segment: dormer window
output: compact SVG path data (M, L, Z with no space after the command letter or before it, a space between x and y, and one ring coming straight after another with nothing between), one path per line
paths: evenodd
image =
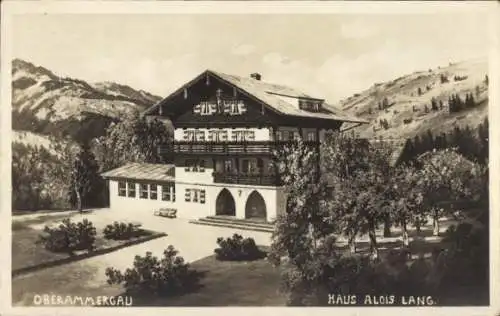
M301 98L303 99L299 99L299 108L302 110L313 112L318 112L321 108L321 101L319 100L307 99Z

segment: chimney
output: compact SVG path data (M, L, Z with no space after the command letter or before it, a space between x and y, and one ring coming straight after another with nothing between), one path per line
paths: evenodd
M249 75L251 76L250 77L256 80L259 80L260 82L261 78L261 74L259 73L253 73Z

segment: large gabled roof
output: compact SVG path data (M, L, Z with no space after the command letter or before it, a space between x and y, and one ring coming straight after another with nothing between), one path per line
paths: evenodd
M270 109L280 114L292 116L306 117L356 123L368 123L368 121L348 114L330 104L323 102L323 107L324 111L320 112L311 112L299 109L296 105L286 101L278 96L285 96L295 98L306 98L320 100L320 99L309 95L293 88L287 86L269 83L249 77L243 77L210 70L206 70L198 76L152 107L146 110L145 114L147 114L160 105L164 103L173 96L179 93L184 89L197 82L205 76L211 75L228 84L242 91L251 97L260 101L267 105Z

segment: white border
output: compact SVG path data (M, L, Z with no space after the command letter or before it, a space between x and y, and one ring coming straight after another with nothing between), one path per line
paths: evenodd
M434 315L452 314L457 315L500 315L499 267L500 259L500 212L499 178L500 158L497 145L500 138L500 126L492 120L500 118L498 105L500 101L500 14L499 5L493 1L461 2L369 2L365 1L345 2L292 2L288 1L216 2L201 1L189 2L165 1L161 2L117 1L3 1L1 15L2 30L1 37L1 95L0 136L1 152L0 177L3 181L0 186L0 200L1 206L0 221L3 233L0 240L4 254L1 259L1 313L8 315L50 315L83 314L89 311L86 307L39 307L33 308L21 307L11 308L11 264L10 260L11 246L10 234L11 212L11 196L10 192L11 174L11 142L10 138L11 122L10 106L11 102L11 53L10 49L11 37L11 16L17 14L141 14L297 14L404 14L466 12L477 10L485 13L489 12L490 20L484 22L485 32L489 30L491 34L490 65L490 94L489 109L490 131L490 191L491 201L490 242L491 299L489 308L441 307L410 307L401 309L396 307L376 307L284 308L265 307L258 309L245 307L203 308L174 308L119 308L91 309L95 313L113 315L117 312L129 315L140 313L163 313L174 312L178 315L195 312L225 314L251 315L264 312L272 314L315 314L324 313L340 315L376 314L385 315L415 315L419 314Z

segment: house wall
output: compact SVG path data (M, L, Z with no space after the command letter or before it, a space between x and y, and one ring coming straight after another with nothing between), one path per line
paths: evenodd
M161 183L156 183L158 195L156 200L149 199L144 199L140 198L139 189L139 183L135 183L135 187L136 191L135 197L121 196L118 195L118 180L109 180L110 200L110 205L111 209L118 211L130 211L137 212L137 215L140 217L142 213L148 214L152 214L156 210L163 208L175 208L175 202L162 200L162 190ZM176 195L176 200L178 197Z
M197 219L203 217L216 215L216 199L225 187L231 194L235 202L236 218L244 219L246 205L248 198L253 191L257 191L264 199L266 206L266 216L268 221L272 221L276 219L277 213L284 211L282 199L284 200L283 189L274 187L260 187L240 185L209 185L179 182L175 183L175 201L162 201L162 183L157 183L157 188L158 196L156 200L140 198L139 183L135 183L136 197L118 196L118 180L109 180L110 198L110 205L111 209L132 214L137 214L137 220L143 215L151 215L157 210L161 208L172 208L177 209L177 217L187 219ZM198 202L186 201L186 189L193 190L205 190L205 203L201 203L198 195Z

